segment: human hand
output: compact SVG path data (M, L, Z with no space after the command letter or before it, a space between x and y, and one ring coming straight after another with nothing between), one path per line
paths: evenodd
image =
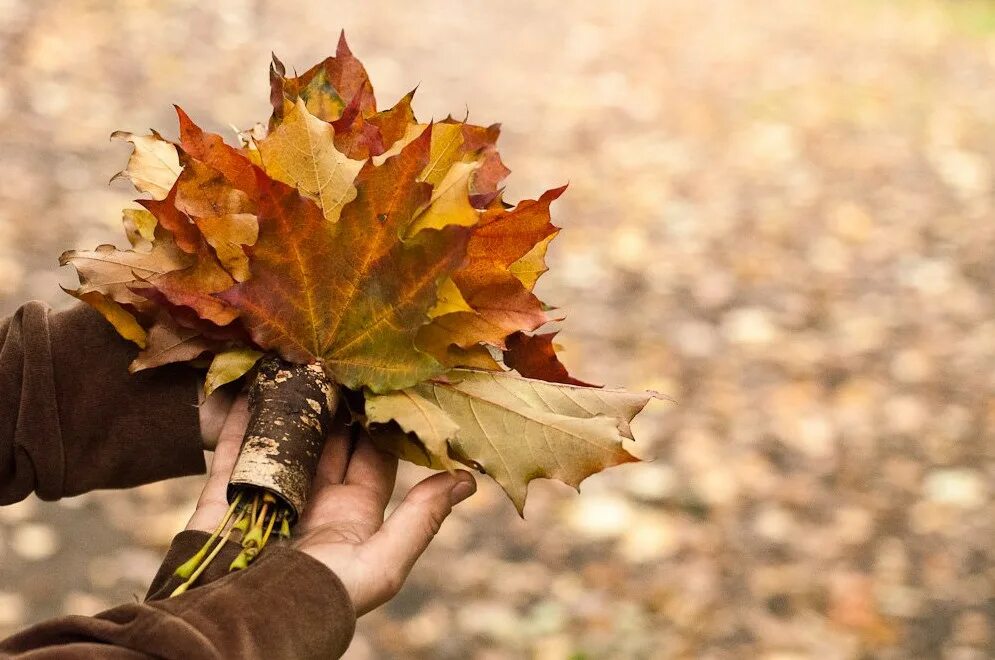
M328 437L319 465L307 508L295 529L295 547L323 563L337 575L348 591L358 616L365 614L392 598L400 589L415 563L439 530L454 506L476 492L476 483L471 473L461 470L452 474L444 472L433 475L415 485L385 522L384 513L393 491L398 459L379 451L366 437L361 438L350 456L348 436L343 428Z
M385 523L384 513L394 487L397 459L379 451L364 437L351 453L346 429L341 428L330 434L320 459L307 508L294 530L294 547L309 554L332 570L346 587L358 616L371 611L397 593L417 559L424 551L454 506L476 491L475 479L466 471L436 474L416 484ZM211 532L227 510L227 484L238 455L248 418L247 398L239 394L222 423L208 480L186 529Z

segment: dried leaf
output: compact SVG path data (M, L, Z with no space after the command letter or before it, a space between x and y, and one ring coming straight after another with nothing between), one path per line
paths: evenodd
M255 169L248 155L225 143L221 137L215 134L205 132L191 120L183 110L176 105L180 132L180 144L186 155L221 173L235 189L242 191L251 198L255 197L254 185L256 180Z
M481 468L501 485L521 513L524 509L528 483L535 478L554 478L576 487L588 476L608 467L637 460L622 447L622 439L631 437L629 422L649 401L651 394L579 387L521 378L509 373L495 373L453 369L445 382L429 381L411 389L436 408L417 413L441 420L446 416L459 427L456 440L450 440L445 456L451 454L466 464ZM407 418L416 413L410 407L401 413ZM396 409L402 403L396 399L392 403ZM422 438L430 452L432 446ZM432 457L441 458L435 450Z
M126 236L132 247L140 251L146 252L150 251L155 237L155 230L157 222L154 216L145 209L123 209L122 214L122 223L124 227Z
M417 465L437 470L448 470L448 462L444 463L435 458L425 447L417 435L403 431L395 422L385 425L374 425L368 429L360 426L360 436L369 438L380 450ZM453 460L447 458L447 462Z
M448 368L460 367L500 371L504 369L495 360L488 349L482 345L474 345L464 348L455 344L451 335L443 325L430 323L419 330L416 340L416 344L421 350L430 354L438 361Z
M475 311L446 314L433 319L432 325L447 332L456 345L465 348L481 342L504 348L504 338L517 331L532 331L548 321L541 301L511 272L511 266L531 251L537 244L559 231L550 221L549 206L566 188L558 188L544 193L538 201L527 200L510 210L495 208L485 212L468 245L466 262L452 276L467 304Z
M262 352L244 348L235 348L220 352L215 355L207 372L205 380L205 395L210 396L218 387L238 379L250 371L263 354Z
M101 245L90 251L66 251L60 258L60 266L73 265L77 272L82 285L73 294L78 296L91 291L98 291L114 301L123 304L140 305L147 300L134 289L144 288L146 280L191 265L192 259L180 250L166 237L154 242L149 253L130 250L120 250L112 245Z
M157 224L169 232L178 247L189 254L197 253L201 245L201 234L191 218L176 206L176 199L179 185L174 184L163 200L137 200L157 219Z
M374 113L376 108L372 86L364 67L352 54L342 33L335 55L314 66L299 77L287 78L284 65L274 56L270 71L271 99L273 114L270 120L270 130L275 129L285 118L285 110L299 99L303 101L310 113L323 121L332 122L339 118L346 105L356 97L360 99L357 103L362 113L366 115Z
M334 145L334 130L331 125L313 116L304 105L302 101L298 101L285 116L281 124L258 144L266 173L278 181L295 186L302 192L318 202L327 220L334 222L338 219L343 206L356 197L356 190L353 181L364 163L352 160L337 150Z
M178 326L169 319L164 318L159 320L148 332L147 345L138 355L128 368L133 373L146 369L172 363L193 360L207 351L214 349L216 345L203 337L196 331Z
M230 289L236 282L206 247L202 245L193 264L186 268L149 277L146 282L152 286L174 305L187 307L195 311L199 317L219 326L226 326L238 317L238 311L216 295Z
M63 288L69 294L90 305L108 321L122 337L134 343L141 348L145 348L147 344L147 333L134 316L118 303L114 301L99 291L94 290L88 291L71 290Z
M446 314L463 311L466 312L473 312L472 308L467 303L452 279L448 278L443 281L438 290L437 301L429 312L429 317L434 318Z
M454 164L439 183L434 187L428 208L418 216L406 232L410 236L425 228L440 228L450 225L473 226L477 224L480 213L471 205L469 193L470 178L478 166L475 162L460 162Z
M448 454L449 441L456 441L459 426L445 412L412 390L403 390L378 396L371 395L366 398L365 412L368 422L386 424L392 421L396 422L404 432L416 434L430 461L450 471L458 467L458 463L450 458Z
M504 363L524 377L585 387L598 387L572 377L556 355L553 340L557 332L532 335L518 332L508 337L506 341L507 348L504 352Z
M538 242L530 251L510 265L508 269L523 285L527 290L532 291L539 278L548 271L545 259L549 245L558 234L558 230Z
M258 222L255 214L235 213L222 216L195 218L194 221L208 243L213 249L220 263L236 282L246 281L250 275L249 259L243 247L254 245L258 236Z
M447 120L434 125L430 157L430 161L422 175L422 179L434 185L440 184L454 165L463 160L468 151L464 148L463 123Z
M110 139L130 142L133 146L133 151L129 159L126 169L115 175L111 180L123 177L129 179L138 191L148 193L155 199L164 199L179 175L181 169L176 148L173 144L163 139L157 132L153 131L148 135L142 136L123 131L115 131Z
M417 140L379 167L368 162L355 181L359 195L343 209L339 222L325 222L317 206L291 188L259 175L259 237L253 249L252 277L218 296L239 309L257 346L278 350L285 358L300 362L319 360L341 383L354 388L365 386L377 392L403 388L440 372L443 366L414 346L414 336L436 299L438 284L458 266L466 249L467 229L456 227L421 232L415 240L402 243L398 237L430 194L430 187L415 180L427 160L427 139Z

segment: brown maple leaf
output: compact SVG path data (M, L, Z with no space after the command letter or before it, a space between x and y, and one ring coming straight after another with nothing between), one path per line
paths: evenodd
M506 339L506 349L503 354L505 364L524 377L546 381L588 387L599 387L572 377L557 356L553 342L557 332L543 333L532 335L517 331Z
M326 59L297 77L287 77L283 63L274 55L270 71L270 99L274 110L269 124L271 131L282 122L288 101L291 105L298 99L302 100L311 114L326 122L332 122L339 118L345 108L354 97L359 97L358 106L363 114L376 112L376 103L371 83L363 65L353 55L347 43L343 32L340 36L335 56Z

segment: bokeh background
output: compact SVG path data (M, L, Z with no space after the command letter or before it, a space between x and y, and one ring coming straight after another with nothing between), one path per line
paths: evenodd
M36 297L62 308L71 302L57 287L73 279L55 263L63 249L122 241L118 218L134 193L107 178L123 167L129 149L106 141L113 129L175 131L174 101L210 129L224 132L268 117L266 73L270 50L301 71L331 52L343 27L386 106L416 85L419 118L465 114L478 123L503 122L502 153L512 169L508 198L518 200L570 181L553 218L566 229L554 243L541 293L570 313L561 336L568 365L582 379L666 392L677 404L656 404L642 419L636 453L651 460L590 478L579 497L551 482L534 483L524 522L489 481L448 521L396 600L361 621L348 658L594 659L737 658L989 658L995 656L995 179L995 4L976 0L689 0L438 2L0 0L0 313ZM60 613L92 613L142 594L166 545L189 513L202 481L192 478L131 491L95 493L59 503L27 502L0 510L0 634ZM399 491L422 475L405 467Z

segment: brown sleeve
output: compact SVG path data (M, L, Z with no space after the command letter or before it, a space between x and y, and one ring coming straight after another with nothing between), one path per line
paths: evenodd
M145 598L146 601L166 599L178 585L183 581L174 575L175 570L201 549L210 537L209 533L197 530L185 530L175 536L165 556L157 573L152 581ZM241 545L229 540L211 563L210 563L197 581L197 586L208 584L228 574L228 567L241 551Z
M121 338L99 314L84 304L56 314L41 302L26 303L11 317L0 322L0 505L17 501L34 492L43 499L52 500L98 488L120 488L205 471L197 411L196 372L185 366L166 366L131 375L126 368L138 349Z
M173 658L187 660L234 658L246 659L326 659L340 657L348 647L355 629L355 613L344 585L327 567L305 554L281 545L270 548L246 570L228 574L174 598L163 599L163 573L172 573L169 565L195 551L207 536L201 532L183 532L177 538L151 591L159 591L147 603L122 605L93 617L70 616L43 622L0 642L0 656L20 660L53 660L57 658Z

